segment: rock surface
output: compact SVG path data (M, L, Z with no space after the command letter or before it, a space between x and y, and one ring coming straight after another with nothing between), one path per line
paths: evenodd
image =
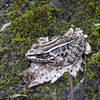
M63 2L59 1L61 0L54 0L58 2L58 3L54 2L58 8L53 8L49 5L48 6L49 0L42 0L42 4L40 0L34 0L34 4L25 2L20 3L16 1L20 1L18 0L14 0L15 2L11 0L8 1L8 0L0 0L0 4L2 1L5 6L0 6L0 29L5 23L12 22L12 24L4 30L5 31L0 32L0 99L9 99L10 96L15 94L19 94L22 89L25 85L23 81L23 77L18 76L19 73L26 69L30 66L30 62L24 56L29 48L31 47L31 45L37 42L36 39L42 36L49 36L51 37L55 35L61 34L61 35L65 33L65 32L69 27L74 25L81 28L81 29L85 31L83 32L88 35L88 41L92 47L92 54L86 57L84 57L84 60L86 60L86 68L84 73L79 72L76 78L76 80L73 80L74 85L77 89L79 87L81 88L75 90L76 97L75 95L76 100L80 100L80 96L82 100L99 100L100 98L100 90L99 86L100 74L99 69L100 71L100 24L99 26L100 20L100 16L99 18L100 10L100 1L96 0L95 1L85 0L75 2L75 0L63 0ZM69 85L66 73L65 73L62 78L61 78L53 84L48 83L32 88L29 92L25 93L28 97L17 97L20 98L25 98L31 100L35 99L36 100L68 100L69 98ZM83 77L84 76L85 78L82 84L77 86L77 85ZM63 6L59 6L59 2ZM62 11L58 9L59 8L63 10ZM64 7L64 11L62 7ZM24 0L19 0L22 1Z

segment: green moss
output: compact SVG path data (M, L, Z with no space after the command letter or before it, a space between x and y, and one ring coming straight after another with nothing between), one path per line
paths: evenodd
M59 33L60 35L66 28L66 24L63 28L63 24L60 23L59 12L60 14L61 10L57 8L51 6L47 4L46 5L40 6L38 7L34 6L34 11L33 9L22 14L19 9L19 16L18 14L16 15L17 12L18 11L14 9L12 12L8 14L12 20L11 23L11 25L2 32L2 37L1 35L0 40L2 43L2 48L0 49L2 54L0 66L0 71L2 71L2 77L3 77L0 82L0 85L3 91L8 91L9 89L9 95L13 94L13 92L17 92L18 88L17 83L18 85L18 80L20 79L21 82L20 76L19 78L18 74L18 73L30 66L30 62L26 60L25 55L25 54L27 51L32 45L32 44L36 43L36 39L43 35L46 36L53 36ZM48 91L49 89L46 87L42 87L42 90ZM5 81L5 85L3 86L3 84ZM20 88L23 87L22 84ZM7 46L7 49L3 49L6 48ZM6 88L3 88L5 87L6 85ZM16 11L14 12L14 10Z
M50 0L34 0L34 4L37 6L45 4L49 4L50 2Z
M82 0L84 1L81 3L81 7L80 4L80 0L79 3L77 5L76 11L74 15L73 16L72 24L76 25L77 26L82 28L83 30L84 28L85 33L90 34L91 30L91 25L92 27L93 23L95 23L99 22L98 18L99 20L99 14L98 9L100 9L99 7L100 7L99 5L100 1L97 0L93 1L95 0L86 1Z
M89 58L88 59L90 65L91 63L94 64L99 64L100 56L100 52L98 52L94 54Z
M13 44L16 40L17 42L20 41L25 41L27 39L23 38L19 38L17 37L13 39L12 40Z
M30 66L30 62L25 58L25 54L27 51L32 45L33 44L37 42L36 39L41 36L52 36L56 35L61 34L66 30L67 30L69 23L72 27L76 26L81 28L84 29L84 33L89 35L88 40L91 45L92 49L92 53L87 60L88 61L87 66L86 73L90 76L89 79L91 80L95 79L95 80L99 77L98 73L98 69L100 68L99 60L100 58L99 48L100 44L100 26L95 26L94 24L100 23L98 22L99 6L99 1L92 1L94 0L89 1L89 0L82 3L81 4L78 0L77 5L77 7L73 15L71 13L73 12L69 11L68 11L72 18L73 18L71 22L66 24L66 22L61 23L61 17L63 18L61 15L61 10L57 8L53 7L48 4L51 0L34 0L34 5L26 3L22 0L18 1L19 0L14 0L14 6L10 9L12 9L9 13L4 15L3 18L2 23L4 23L6 18L7 19L13 23L5 30L0 34L0 41L1 45L0 52L2 55L0 58L1 62L0 63L1 78L0 79L0 89L3 91L7 91L9 96L10 94L16 93L19 88L18 85L21 88L25 86L22 86L22 77L19 77L18 74L19 73L25 69ZM39 97L39 93L42 95L43 99L45 99L44 95L45 93L48 98L52 98L52 96L56 94L54 93L58 93L57 95L60 99L60 89L62 89L63 85L69 86L69 83L67 79L67 74L65 73L62 78L60 84L57 83L53 84L48 83L43 85L44 86L39 86L36 88L38 92L36 95L33 92L33 97L30 93L28 96L32 98ZM86 88L87 94L90 90L93 94L94 92L91 85L89 89L87 85ZM79 81L77 78L74 82L78 83ZM23 8L27 9L24 11L21 9ZM80 72L78 76L82 76ZM51 96L48 95L52 92ZM55 95L53 99L56 99ZM77 15L79 16L77 18L76 14ZM65 82L64 84L64 80L66 80ZM24 2L24 7L23 5Z
M20 17L16 18L13 22L12 20L12 25L7 29L3 32L7 33L7 35L12 35L10 40L7 40L12 43L12 45L16 44L18 42L23 43L21 44L25 43L27 43L25 44L30 43L31 46L33 42L34 43L35 40L43 34L45 36L50 35L48 36L52 36L59 33L60 35L61 33L61 32L65 30L66 26L66 24L63 28L62 26L64 26L60 23L60 19L58 17L60 10L60 9L53 7L49 5L42 5L44 6L35 7L34 10L28 11ZM27 42L28 41L30 42Z

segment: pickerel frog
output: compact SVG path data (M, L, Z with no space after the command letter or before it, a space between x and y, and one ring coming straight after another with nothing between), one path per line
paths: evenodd
M22 75L26 76L26 81L28 84L28 88L30 88L39 84L41 84L45 82L51 81L51 83L53 83L66 72L69 72L72 76L76 77L76 73L80 70L82 71L83 69L81 67L82 60L82 56L83 54L87 54L91 53L91 48L89 44L86 39L87 37L87 35L84 35L82 30L80 28L76 28L74 29L70 28L63 36L57 36L57 37L52 39L48 39L48 37L39 38L37 41L39 42L38 44L34 44L30 50L29 49L25 56L26 58L32 61L30 68L27 69L20 74L24 74Z

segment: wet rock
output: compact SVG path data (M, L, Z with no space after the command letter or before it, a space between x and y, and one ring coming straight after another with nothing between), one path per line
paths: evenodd
M93 87L95 92L98 93L99 97L100 95L100 79L97 79L95 82Z
M30 30L27 32L27 27L25 27L25 26L28 22L30 26L31 23L31 26L28 27L31 27L32 26L31 21L32 22L31 20L26 23L15 23L21 26L17 27L19 26L16 26L16 30L12 27L12 30L17 31L15 33L11 31L7 30L7 32L5 33L2 33L4 35L6 34L7 36L4 40L4 38L2 40L1 34L0 32L0 42L1 44L1 40L3 41L2 48L0 47L0 61L3 57L4 58L4 62L0 62L0 70L4 70L2 71L0 71L0 99L5 99L5 100L9 99L8 97L8 93L11 94L17 92L19 92L18 89L20 90L24 87L25 87L22 81L20 81L24 79L23 78L22 76L19 80L18 75L18 73L24 70L31 65L29 63L24 57L24 55L29 48L35 41L36 40L30 40L29 36L33 38L37 35L36 34L39 34L39 30L40 28L35 27L37 30L34 32L33 29L35 28L29 28ZM100 12L98 7L100 7L99 2L98 0L93 1L89 0L82 0L80 3L79 0L76 0L78 4L75 7L72 1L74 0L61 0L66 2L63 6L60 0L51 0L53 1L53 6L62 7L62 10L64 10L62 14L60 22L62 22L65 20L69 21L67 23L68 25L73 24L84 29L85 33L87 33L89 36L88 40L89 42L92 46L92 54L100 51L99 47L100 47L99 41L100 37L99 31L100 33L100 29L98 26L92 27L91 27L93 23L97 23L100 19L99 16L99 12ZM86 70L87 74L91 74L91 73L95 72L94 76L91 82L88 75L81 85L80 83L74 87L77 89L75 91L75 99L78 100L99 100L100 94L100 90L99 86L100 82L98 77L100 74L100 70L99 72L100 66L100 57L98 61L99 54L94 57L94 55L89 61L87 60L90 64L88 65ZM64 85L64 80L68 83L68 79L67 81L66 79L63 80L58 80L55 84L50 84L48 83L41 86L38 86L34 88L32 88L33 92L32 93L28 93L28 99L31 100L39 100L43 99L45 100L45 98L48 100L67 100L69 92L69 86ZM1 16L7 14L8 12L3 10L8 10L5 8L8 8L13 5L13 0L0 0L0 26L1 28L3 24L7 23L9 18L4 18L4 16ZM49 27L48 26L42 31L40 33L45 33L44 30L46 29L48 30L49 28L49 36L51 32L52 33L60 34L59 30L60 31L61 30L63 34L63 27L65 27L64 23L60 23L64 26L59 26L58 28L54 27L59 25L58 24L52 25L53 22L55 23L55 19L52 23L52 18L50 17L51 18L50 23L51 23ZM23 32L21 35L22 38L24 35L26 40L21 42L16 39L15 39L14 43L11 43L11 41L14 37L13 38L14 34L17 34L18 30L18 29L23 28L19 31L19 33ZM85 88L87 85L91 87L94 92L90 92L92 93L92 96L89 93L89 90L90 91L88 87ZM23 8L23 12L30 10L25 6L23 6ZM47 92L44 88L45 85L48 85L49 88ZM8 50L5 50L1 49L4 47L8 46ZM50 22L48 21L44 22L44 18L43 20L39 21L45 23ZM13 18L13 22L15 19L16 18L20 17L18 16ZM8 87L13 87L13 91L9 89L12 89ZM31 0L26 1L31 3L32 5ZM16 56L16 51L18 52L18 56ZM60 82L63 86L63 89L60 85ZM38 87L40 90L40 91L36 91L37 89ZM49 94L52 94L53 91L55 96ZM26 18L28 13L24 15ZM20 20L22 22L27 19L23 19L24 20ZM54 3L54 1L56 1L59 3ZM31 34L31 32L32 30L32 33L36 33L35 34ZM34 14L33 18L37 14ZM52 30L53 28L57 31ZM41 91L42 90L46 91L45 92ZM19 18L21 19L23 18L21 17ZM29 20L30 17L28 17L28 19ZM24 16L22 15L24 14L20 15L21 16ZM38 24L35 25L36 26L37 25L38 27ZM60 30L59 29L59 28L62 28ZM26 29L24 32L23 31L25 29ZM55 97L52 99L50 98ZM67 7L64 6L67 5ZM28 9L26 10L24 10L24 9ZM42 11L40 10L39 10L37 11ZM44 15L42 14L41 14L39 15ZM37 15L36 19L38 17ZM39 24L40 26L41 24L41 23ZM27 33L29 33L28 34L24 34ZM19 51L16 50L19 49ZM88 56L91 57L91 55ZM92 97L90 98L89 98L90 96ZM55 17L55 12L54 15ZM28 36L28 39L26 39L27 38ZM8 56L5 55L7 54ZM73 83L75 82L74 80ZM42 89L39 88L41 87ZM17 22L18 20L17 21L14 22ZM24 28L21 27L23 27L24 26ZM51 30L50 28L51 26ZM10 52L10 56L9 54ZM35 90L35 94L34 92Z
M99 100L97 99L100 95L100 79L94 80L89 80L89 76L86 76L83 82L82 83L78 83L75 87L74 90L75 94L75 98L73 99L78 100L80 100L81 97L81 100ZM96 98L91 98L91 96L89 96L87 92L86 92L84 87L87 85L90 84L90 86L93 90L94 88L94 91L96 94L97 95Z

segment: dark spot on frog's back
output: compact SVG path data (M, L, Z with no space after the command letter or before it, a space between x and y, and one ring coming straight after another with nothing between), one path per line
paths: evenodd
M43 58L42 54L36 54L35 56L38 58L42 58L43 60Z
M43 56L44 59L47 59L51 57L52 56L48 54L50 53L44 53Z
M62 46L61 48L63 52L66 51L66 46Z
M76 57L74 54L68 54L67 57L68 63L72 63L71 64L75 61Z
M49 53L43 53L41 54L36 54L36 57L39 58L43 59L47 59L52 56L49 55Z

